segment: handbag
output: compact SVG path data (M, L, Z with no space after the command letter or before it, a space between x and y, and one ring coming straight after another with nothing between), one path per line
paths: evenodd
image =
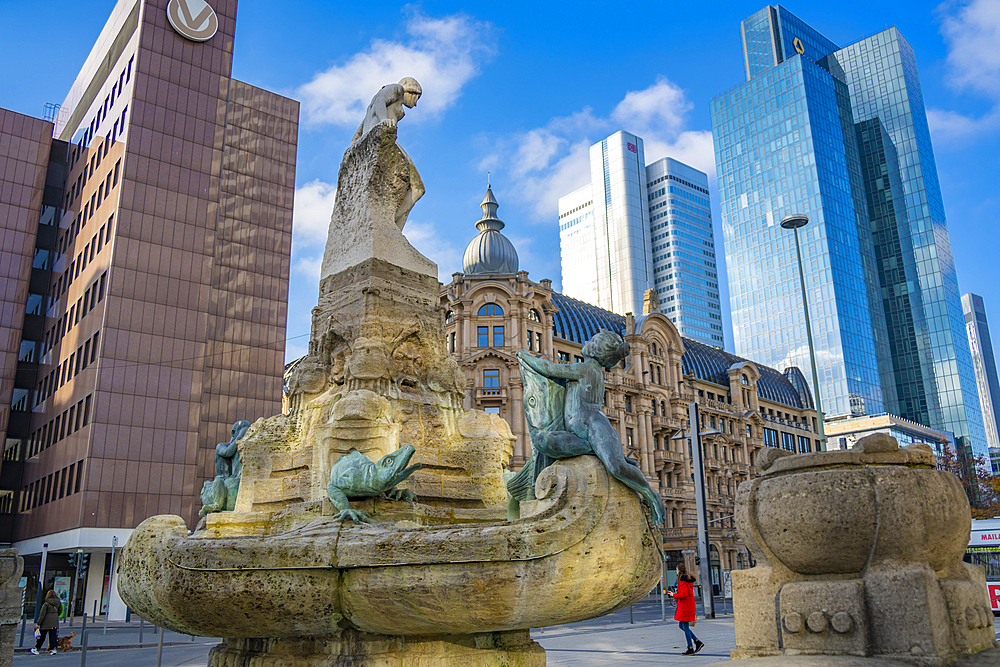
M695 627L697 623L697 615L695 615L695 617L689 622L689 626L691 627Z
M37 641L41 636L41 632L40 627L36 625L34 629L34 637Z

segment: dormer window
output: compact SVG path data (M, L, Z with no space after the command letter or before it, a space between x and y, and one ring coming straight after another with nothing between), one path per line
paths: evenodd
M750 385L748 376L745 373L741 375L741 380L742 384L746 385Z
M445 319L446 324L451 324L454 320L454 312L450 310L446 312Z
M528 319L531 321L540 323L541 321L540 315L536 309L530 309L528 313Z

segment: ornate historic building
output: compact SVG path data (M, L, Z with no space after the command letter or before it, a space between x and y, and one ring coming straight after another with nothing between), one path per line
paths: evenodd
M504 225L496 216L498 205L489 188L482 204L483 218L475 224L481 230L466 249L463 270L440 290L449 350L467 376L466 407L497 413L507 421L517 438L511 468L518 469L531 453L522 406L522 387L514 351L523 348L561 362L581 361L580 348L600 327L624 334L631 347L631 364L606 373L605 412L619 433L627 455L635 461L664 500L668 512L663 541L671 563L694 558L696 522L691 446L688 437L688 405L693 401L700 403L714 584L721 582L719 570L747 567L747 556L733 522L735 492L739 483L759 473L756 463L761 449L768 446L799 452L817 450L816 415L803 374L794 366L782 372L680 336L671 321L660 313L655 291L647 290L643 314L623 317L555 292L550 280L533 281L518 266L516 249L500 232Z

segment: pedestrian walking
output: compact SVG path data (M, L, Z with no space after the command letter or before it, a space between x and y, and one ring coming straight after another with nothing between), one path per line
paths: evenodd
M679 622L679 626L685 634L688 649L681 655L692 655L700 651L705 645L694 635L690 626L696 622L696 607L693 586L696 580L693 576L688 574L684 565L680 564L677 568L677 587L672 596L676 601L676 608L674 619Z
M46 633L48 633L50 654L56 654L58 641L57 637L59 620L62 610L62 604L54 590L49 590L41 607L36 627L38 631L35 647L30 652L35 655L39 655Z

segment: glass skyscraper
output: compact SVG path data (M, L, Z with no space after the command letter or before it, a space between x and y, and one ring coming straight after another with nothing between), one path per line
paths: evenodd
M657 291L662 311L673 321L682 335L720 348L724 344L707 174L669 157L645 166L642 138L620 131L591 147L591 183L559 199L559 216L563 291L570 296L620 314L643 312L644 291L653 288Z
M981 295L970 293L962 295L962 303L974 369L978 387L988 446L992 450L1000 447L1000 386L984 303Z
M777 224L786 214L805 213L811 224L801 231L808 297L813 321L823 406L828 416L873 414L884 411L954 434L960 446L985 455L986 444L929 134L912 50L894 27L842 49L780 6L768 6L741 23L747 81L712 101L712 118L737 353L780 368L808 363L793 236Z

